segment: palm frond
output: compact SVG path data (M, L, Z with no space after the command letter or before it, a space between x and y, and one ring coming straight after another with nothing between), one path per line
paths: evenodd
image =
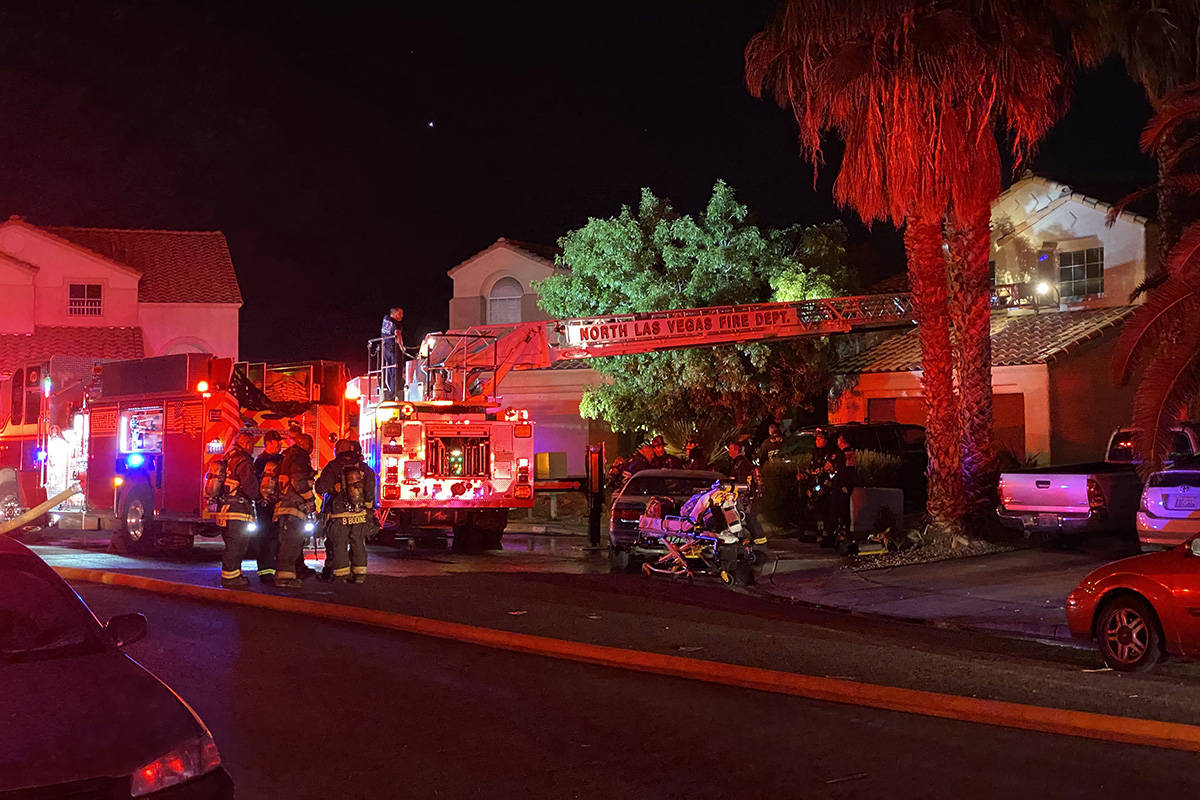
M1189 196L1200 194L1200 175L1190 175L1167 176L1159 182L1148 187L1136 191L1126 196L1111 207L1106 217L1106 224L1111 226L1121 213L1125 212L1130 204L1134 203L1150 194L1165 191L1172 191Z
M1133 413L1133 425L1142 432L1137 441L1142 463L1139 469L1145 474L1158 468L1172 447L1172 426L1181 419L1188 404L1200 391L1200 330L1196 330L1191 347L1157 351L1147 365L1147 372L1134 396Z
M1143 294L1147 293L1161 286L1169 277L1165 271L1160 271L1155 274L1147 277L1137 284L1128 297L1128 302L1132 304Z
M1162 346L1162 335L1173 326L1178 326L1181 320L1186 321L1189 315L1200 311L1200 287L1186 277L1172 277L1148 295L1146 302L1135 310L1126 320L1114 350L1111 363L1113 381L1119 385L1124 385L1148 348Z
M1163 266L1166 274L1171 276L1180 275L1200 269L1200 222L1192 222L1186 226L1180 234L1179 239L1166 255Z

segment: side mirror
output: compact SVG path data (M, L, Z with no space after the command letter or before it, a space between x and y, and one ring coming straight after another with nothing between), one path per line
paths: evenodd
M123 648L144 638L147 632L147 619L143 614L139 613L119 615L112 617L106 625L105 630L110 640L119 648Z
M1190 552L1195 556L1200 557L1200 536L1196 536L1189 542Z

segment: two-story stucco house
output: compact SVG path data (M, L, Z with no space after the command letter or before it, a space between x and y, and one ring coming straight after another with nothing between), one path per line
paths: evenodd
M993 202L991 264L993 273L992 358L994 413L998 446L1019 455L1036 454L1044 464L1099 459L1112 428L1129 423L1132 387L1114 387L1110 380L1109 361L1120 323L1132 309L1128 297L1154 263L1153 231L1146 218L1130 213L1119 214L1111 227L1105 223L1110 206L1045 178L1026 175ZM920 386L921 364L918 331L908 330L886 338L841 362L838 372L855 377L856 385L831 402L830 421L890 421L924 424L925 414Z
M458 329L479 325L543 320L549 318L538 306L532 283L555 274L554 249L547 246L501 238L492 245L468 258L447 272L453 283L453 296L449 305L449 329ZM617 438L604 423L581 419L578 405L585 390L602 382L605 378L581 361L565 361L549 369L512 371L502 380L499 389L504 405L526 408L535 422L535 452L565 454L566 475L584 475L584 450L589 442L605 441L612 452L617 445Z
M202 351L236 359L238 354L238 316L242 299L225 237L219 232L132 230L35 226L15 216L0 225L0 372L54 356L118 359Z

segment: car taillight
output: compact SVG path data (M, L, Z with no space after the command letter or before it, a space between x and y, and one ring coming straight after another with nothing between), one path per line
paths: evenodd
M625 508L616 510L615 515L618 520L628 522L636 522L640 517L643 511L636 509Z
M130 794L135 797L146 795L189 780L204 774L220 766L221 762L219 753L210 734L189 741L136 770L131 777Z
M1087 477L1087 492L1089 509L1104 509L1106 506L1106 499L1102 489L1097 481L1091 477Z

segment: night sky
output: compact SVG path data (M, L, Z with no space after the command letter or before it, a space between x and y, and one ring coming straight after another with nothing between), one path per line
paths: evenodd
M591 216L610 216L647 186L685 210L700 210L717 178L725 178L766 225L837 218L829 198L834 169L827 167L814 190L811 167L797 157L794 120L772 103L751 99L742 82L742 47L766 19L773 4L670 2L432 4L435 10L291 4L56 3L38 1L0 10L0 211L46 225L223 230L228 238L243 292L241 354L255 360L330 358L359 362L388 304L405 305L411 335L444 328L451 283L444 272L501 236L550 243ZM1153 167L1136 150L1136 138L1150 111L1140 91L1114 63L1080 80L1071 114L1045 142L1033 168L1106 200L1151 180ZM847 213L864 284L904 268L898 236L884 225L869 232Z

